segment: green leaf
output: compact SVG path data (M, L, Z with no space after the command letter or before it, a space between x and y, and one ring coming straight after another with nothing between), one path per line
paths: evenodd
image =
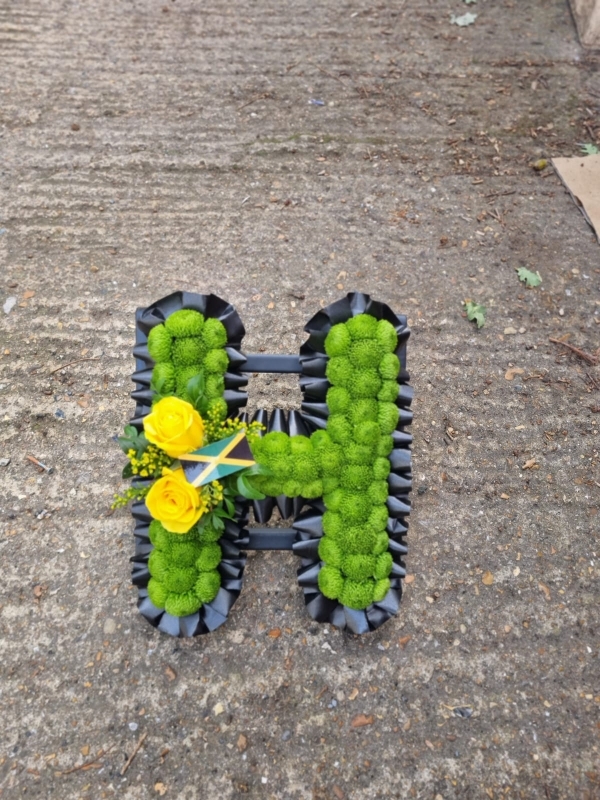
M270 468L263 464L257 462L252 466L245 469L240 473L241 476L248 477L260 475L267 476L273 476L273 472Z
M265 498L264 494L250 484L243 475L240 475L237 480L238 493L247 499L256 500L261 500Z
M138 434L138 432L135 426L131 425L126 425L124 429L124 432L125 436L133 440L133 439L137 438Z
M218 531L224 530L225 524L221 518L213 514L211 516L211 524L214 529Z
M476 322L478 328L484 327L487 309L483 306L475 303L470 300L464 302L464 307L466 311L468 320Z
M123 469L122 474L122 478L125 479L131 478L133 475L132 467L131 463L127 463Z
M586 143L581 145L581 150L583 154L588 155L595 155L600 154L600 149L595 145L590 143Z
M153 374L150 385L151 390L158 396L162 396L166 385L166 380L164 377L160 377L160 378Z
M542 279L539 272L535 272L530 271L524 267L516 269L519 280L525 283L529 287L536 287L542 283Z

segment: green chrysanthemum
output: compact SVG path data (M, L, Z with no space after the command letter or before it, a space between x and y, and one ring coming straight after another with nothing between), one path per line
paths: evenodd
M382 601L387 594L391 586L390 580L387 578L376 581L375 586L373 592L373 602L377 603Z
M193 567L178 566L170 564L162 581L169 592L180 594L189 591L193 587L198 576L197 570Z
M383 380L381 388L376 398L381 402L395 402L398 396L399 385L396 380Z
M325 340L325 351L330 358L338 356L345 356L349 350L351 342L350 334L345 324L341 323L333 326L329 332Z
M169 552L171 563L176 565L186 567L194 565L201 551L200 545L195 542L173 542L170 547Z
M199 336L202 332L205 323L203 315L195 310L187 309L182 309L171 314L166 320L165 325L170 334L174 337L180 338Z
M385 552L377 556L375 568L374 567L373 576L378 580L386 578L390 575L393 567L393 560L391 555L389 552Z
M346 529L341 539L340 537L340 543L346 553L353 554L369 555L373 553L377 540L377 534L368 526L361 524Z
M147 345L150 356L157 363L171 362L171 352L172 336L166 329L164 325L159 325L152 328L148 336L148 341Z
M372 464L376 457L375 448L359 444L352 442L344 449L345 459L348 464L354 464L368 466Z
M354 432L355 439L359 444L375 448L379 442L381 434L378 422L379 416L379 409L378 407L375 421L368 420L355 425Z
M354 581L346 578L340 599L344 606L355 609L362 609L366 608L372 603L375 584L373 580Z
M349 388L355 381L358 374L347 357L343 356L337 356L330 358L326 368L326 376L333 386L339 386Z
M392 324L385 320L380 320L377 324L377 330L376 337L378 342L385 352L393 352L397 349L398 339L397 334Z
M155 578L150 578L147 588L149 597L152 603L158 608L164 608L168 593L168 592L164 585Z
M375 480L386 480L390 472L390 466L389 459L380 457L378 457L375 461L373 465L373 472Z
M160 583L165 584L168 575L170 563L167 555L165 552L154 549L150 554L148 562L148 569L152 577L156 578Z
M318 552L320 559L330 566L338 568L341 566L343 558L343 553L339 543L334 540L331 537L325 536L321 538L319 543Z
M207 352L204 358L203 365L207 373L223 374L227 371L229 360L226 352L222 349L214 349Z
M363 398L376 398L381 386L382 380L375 369L367 369L353 374L353 379L348 385L348 389L352 397L356 399Z
M389 546L389 536L384 530L376 534L376 541L373 547L373 554L377 556L387 551Z
M202 338L206 346L207 350L212 350L224 347L227 343L227 332L223 323L216 319L211 318L206 320L202 333Z
M334 600L340 598L345 585L343 577L339 569L329 565L325 565L319 572L318 577L318 585L320 590L325 597Z
M367 496L373 505L379 505L386 502L389 492L387 481L383 480L373 481L370 485L367 491Z
M202 602L193 589L182 593L169 593L166 600L165 609L168 613L174 616L181 617L193 614L202 606Z
M359 493L343 492L341 501L338 509L343 519L349 526L362 524L367 522L371 513L373 505L368 496L363 493Z
M195 585L195 592L197 596L204 604L209 603L215 598L219 591L221 584L221 577L218 571L213 571L200 573Z
M176 373L173 364L169 362L156 363L152 373L152 380L162 385L162 390L163 394L174 392L176 387Z
M175 372L176 380L176 390L177 396L183 399L187 399L187 386L189 381L197 376L202 370L202 364L196 364L188 366L177 368Z
M393 353L386 353L381 360L379 364L379 375L385 380L397 380L400 370L400 363L398 357Z
M346 415L350 410L352 401L349 392L343 386L333 386L327 391L326 400L330 414L339 414Z
M321 478L323 489L323 494L327 494L333 491L338 488L339 484L339 480L336 474L332 475L326 475Z
M198 531L197 537L200 544L204 545L209 543L216 542L220 539L221 533L211 526L206 524L199 528Z
M322 480L314 480L304 484L300 493L304 498L309 499L314 499L318 498L322 496L324 492L323 484Z
M205 347L200 337L192 337L190 338L180 338L173 341L171 350L173 363L176 368L187 367L202 363L205 353Z
M329 417L327 427L328 432L335 443L343 447L348 445L352 440L352 426L346 417L342 415L333 415Z
M345 529L344 523L340 514L327 510L324 514L322 520L322 525L324 533L336 540L341 537Z
M362 581L372 577L376 566L376 557L368 555L348 555L343 558L341 570L345 577L357 581Z
M340 484L344 488L356 492L365 491L373 480L373 469L367 466L355 465L349 465L343 468L342 467Z
M378 406L377 401L373 398L361 398L353 401L348 414L351 422L355 425L361 425L369 421L373 422L377 422Z
M397 425L399 417L399 408L393 403L379 403L378 422L380 430L383 435L390 435Z
M369 339L361 339L363 340L354 341L351 346L349 352L349 358L353 366L358 369L372 368L378 365L385 352L377 340Z
M211 399L216 399L221 398L225 390L225 386L223 377L211 373L206 380L206 390L205 390L207 398Z
M377 320L369 314L361 314L351 318L345 323L352 341L370 339L376 339L377 335Z
M393 439L391 435L385 435L380 437L377 446L377 453L378 457L387 458L390 454L394 446Z
M220 546L215 543L211 543L202 546L195 562L196 569L200 572L208 572L216 569L222 558L222 552Z

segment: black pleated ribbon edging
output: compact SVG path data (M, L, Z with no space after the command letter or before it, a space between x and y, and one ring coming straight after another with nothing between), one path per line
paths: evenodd
M405 518L410 512L409 493L412 487L411 458L410 446L413 437L403 429L412 422L411 404L414 390L408 385L409 377L407 370L407 341L410 334L406 316L396 315L387 305L373 300L367 294L351 293L344 298L321 310L304 326L309 338L300 350L301 372L300 384L303 395L302 419L310 431L326 427L328 409L325 400L329 383L325 374L328 358L324 350L325 339L332 326L365 312L379 319L385 319L393 325L398 335L398 346L395 352L400 362L397 403L400 412L398 425L393 434L394 448L390 455L391 471L388 480L389 492L387 504L389 514L387 530L390 539L389 548L393 561L393 569L390 576L391 586L385 598L363 610L354 610L324 596L318 588L318 575L322 565L318 555L319 540L323 536L322 519L325 507L322 501L309 501L309 507L295 518L293 526L296 531L296 540L292 550L302 559L298 574L298 581L303 590L305 603L312 618L319 622L327 622L358 635L374 631L398 612L402 594L401 579L407 574L403 558L407 551L405 540L409 525Z
M246 557L242 549L248 545L248 502L239 497L235 504L235 520L225 520L225 530L219 541L223 557L218 569L221 576L221 586L217 595L211 603L205 604L194 614L183 617L175 617L154 606L148 596L147 587L150 577L147 562L153 548L147 532L152 519L144 502L133 503L132 513L136 521L134 532L135 542L135 554L132 558L132 583L138 587L138 610L155 627L171 636L190 637L208 633L220 627L226 620L230 610L240 594ZM131 377L137 387L131 395L136 402L134 416L130 423L140 431L143 429L143 418L150 412L153 393L150 387L153 363L147 348L148 334L153 327L163 323L170 314L182 309L192 309L200 312L207 318L220 319L227 332L226 352L229 358L228 372L224 375L225 391L224 396L231 416L247 403L247 376L242 371L246 358L241 352L241 344L245 330L240 318L233 306L215 295L202 295L186 292L176 292L144 309L138 309L136 313L136 342L133 352L136 362L136 370Z

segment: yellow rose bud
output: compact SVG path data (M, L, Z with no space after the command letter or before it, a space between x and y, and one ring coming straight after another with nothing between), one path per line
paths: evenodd
M152 485L146 497L146 504L153 518L161 522L166 529L173 533L187 533L204 513L205 505L197 489L186 480L183 468L173 471L168 471Z
M204 424L201 417L191 404L176 397L166 397L159 401L153 408L152 412L144 418L144 431L147 439L173 458L178 458L183 455L201 447L204 440Z

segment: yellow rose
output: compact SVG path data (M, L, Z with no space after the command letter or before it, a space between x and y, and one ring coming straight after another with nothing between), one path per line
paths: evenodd
M181 468L174 471L165 469L165 474L153 484L146 497L146 504L153 518L159 520L166 529L173 533L187 533L195 524L207 508L205 502L201 497L199 491L186 480L184 472Z
M204 439L204 424L201 417L191 404L176 397L167 397L160 400L153 408L152 412L144 418L144 431L147 439L173 458L178 458L183 455L201 447Z

